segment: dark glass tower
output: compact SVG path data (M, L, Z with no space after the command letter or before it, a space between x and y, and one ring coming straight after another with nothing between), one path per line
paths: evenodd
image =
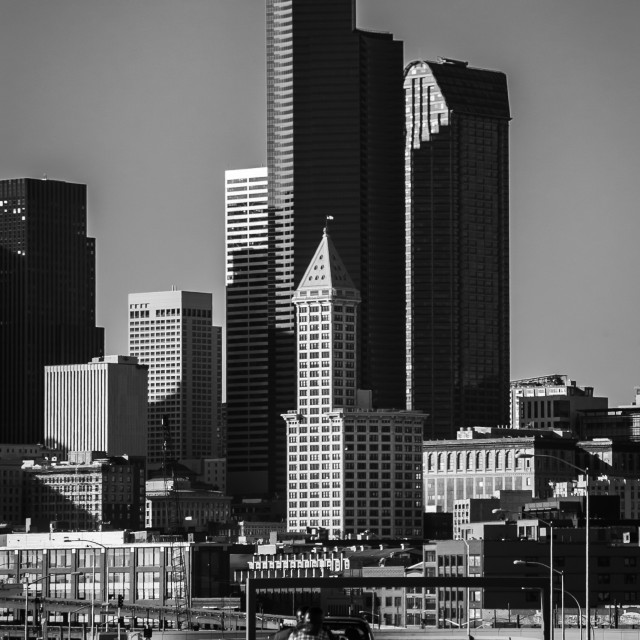
M33 443L44 442L44 365L84 363L104 353L104 329L95 327L95 241L86 234L86 185L49 180L15 179L0 181L0 443Z
M404 206L403 141L404 121L402 79L403 75L402 44L386 33L370 33L356 30L353 0L267 0L267 158L269 182L269 403L267 424L238 424L233 415L240 410L228 402L228 469L231 490L241 489L235 478L255 487L284 490L286 441L282 414L295 406L295 317L291 297L315 251L318 235L330 215L337 249L362 297L359 333L359 388L372 389L375 407L404 407ZM246 456L246 439L256 437L267 444L263 456Z
M407 345L407 408L428 413L426 438L452 438L459 426L508 424L509 414L509 150L508 128L510 117L506 77L503 73L467 67L466 63L450 60L435 62L417 61L408 65L405 72L406 127Z

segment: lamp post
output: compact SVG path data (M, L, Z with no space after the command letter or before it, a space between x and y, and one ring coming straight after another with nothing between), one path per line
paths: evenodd
M80 575L80 572L70 572L72 573L54 574L47 574L40 577L35 580L28 582L23 583L25 590L25 610L24 633L24 640L28 640L28 613L29 591L29 587L46 579L50 577L50 575Z
M553 523L538 518L538 521L543 523L549 526L550 540L550 558L549 562L550 578L550 591L549 595L550 605L550 615L552 619L551 630L551 640L554 640L555 632L555 620L553 604L553 573L554 575L553 561L554 557L553 552ZM564 630L564 608L563 613L562 627ZM562 640L565 640L563 631L563 636Z
M577 606L578 610L578 618L579 634L580 640L582 640L582 612L580 604L577 598L570 592L566 591L566 594L570 596L575 602ZM565 593L563 590L563 594Z
M551 580L551 591L553 591L553 573L559 574L561 578L561 608L562 622L561 626L562 640L565 640L565 625L564 618L565 620L564 597L564 572L556 569L551 566L541 562L534 561L514 560L513 565L536 566L541 566L550 570ZM551 630L553 631L555 625L552 621ZM553 612L552 610L550 616L553 622Z
M589 467L582 468L569 462L558 456L547 454L528 454L520 453L515 457L520 459L543 458L547 458L559 461L583 474L585 478L585 608L587 624L586 640L591 640L590 609L590 584L589 573L590 539L590 510Z
M95 563L95 553L92 557L92 575L91 598L91 636L92 640L95 638ZM88 546L91 545L95 545L102 548L106 554L108 547L98 542L92 540L75 538L77 539L71 539L65 536L64 541L69 543L76 542L80 542L84 543ZM101 588L103 602L105 600L104 595L105 591ZM107 573L105 570L105 578Z
M466 607L467 629L467 639L470 640L471 639L470 628L470 590L467 585L466 592ZM461 541L465 544L466 550L466 569L465 573L467 578L469 577L469 559L470 551L469 542L465 539L461 537Z
M68 640L71 640L71 614L80 611L85 608L86 608L87 604L69 612L68 615Z

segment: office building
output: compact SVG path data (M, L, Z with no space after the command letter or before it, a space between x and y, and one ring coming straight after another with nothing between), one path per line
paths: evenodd
M338 240L337 247L362 298L360 318L361 341L358 346L363 388L372 390L374 406L404 408L404 322L403 151L402 44L387 33L370 33L355 29L354 3L347 0L312 2L305 0L267 0L267 131L269 266L268 422L239 425L234 416L245 409L228 397L230 490L246 493L260 487L264 493L285 490L285 447L277 443L282 429L281 414L295 405L295 378L296 362L294 310L290 299L317 247L317 232L329 215ZM247 455L246 444L249 437L276 444L276 450ZM259 361L257 373L261 376L264 364Z
M136 357L115 355L95 358L89 364L58 365L45 368L45 446L65 454L70 451L104 451L111 455L147 456L147 410L148 366L138 364Z
M459 61L443 59L438 62L414 61L405 68L406 162L407 360L407 408L428 413L426 438L452 438L459 427L507 425L509 416L509 105L506 78L503 73L472 68Z
M269 305L272 293L269 222L267 211L267 168L231 170L225 172L226 252L226 387L227 391L226 434L229 452L228 467L230 487L244 486L244 473L258 474L261 483L252 489L266 488L265 474L274 473L277 451L285 448L284 429L268 431L271 382L269 374L270 316Z
M489 429L485 430L466 429L458 431L457 440L424 441L424 509L431 508L453 513L456 501L471 498L493 498L501 491L531 491L534 497L544 498L553 494L549 482L573 480L576 476L575 470L569 465L577 465L576 439L562 435L550 430L522 431L515 438L511 429ZM521 457L522 454L533 455L537 453L561 457L570 464L564 465L545 456L533 459Z
M206 531L214 523L224 523L230 521L231 505L231 497L226 496L220 491L195 486L188 480L177 481L162 479L148 480L146 484L145 511L145 529L158 529L167 531L176 526L180 529L192 532L199 531Z
M217 420L220 415L220 384L218 380L220 365L216 361L220 353L220 331L212 326L212 294L172 290L172 291L129 294L129 353L149 367L148 416L148 464L157 467L165 461L213 457L217 437Z
M606 411L608 407L608 398L594 396L594 387L580 387L565 375L555 375L511 381L510 388L511 427L515 429L522 428L554 428L568 430L577 435L579 430L579 421L583 411Z
M4 443L42 443L44 434L43 422L44 406L44 366L84 362L103 354L104 337L102 328L95 327L95 240L87 236L87 201L85 185L44 179L23 178L0 181L0 354L0 441Z
M109 528L119 528L137 530L144 526L145 458L122 456L107 456L106 452L85 451L81 452L70 452L68 461L61 462L50 460L27 461L23 466L25 481L25 502L33 524L37 530L59 529L87 531L101 529L104 524Z
M357 390L360 377L357 355L360 295L326 230L293 298L297 311L297 409L283 415L287 425L288 454L287 519L289 531L305 531L309 528L325 528L330 538L353 537L365 531L380 537L414 537L422 534L422 433L425 415L416 413L371 408L371 392Z
M226 494L227 471L227 462L226 458L198 458L193 460L185 459L180 462L186 469L185 474L189 474L194 480L211 488Z

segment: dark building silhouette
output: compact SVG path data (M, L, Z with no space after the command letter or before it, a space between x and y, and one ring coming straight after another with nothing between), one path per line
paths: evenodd
M36 443L44 441L44 365L84 363L104 353L104 331L95 326L95 240L86 236L86 185L26 178L0 181L0 443Z
M506 77L503 73L467 67L465 62L444 59L439 62L410 62L405 72L407 210L407 408L430 414L425 431L426 438L454 438L458 427L506 425L509 420L509 127L510 115Z
M387 33L370 33L356 29L353 0L267 0L267 134L269 259L268 264L268 394L267 420L251 422L242 416L242 404L228 397L228 466L231 492L284 490L286 435L281 415L295 405L296 350L294 309L290 299L315 251L318 235L329 215L331 232L335 231L336 248L362 297L359 350L360 388L372 390L374 407L404 408L404 206L403 137L404 125L402 44ZM248 441L261 442L263 449L250 456L246 454ZM330 348L323 348L320 328L317 351L329 354Z

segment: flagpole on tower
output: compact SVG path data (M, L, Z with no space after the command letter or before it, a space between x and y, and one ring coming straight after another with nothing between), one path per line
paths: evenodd
M331 221L335 218L332 216L327 214L325 223L324 234L326 235L328 234L329 226L329 221Z

